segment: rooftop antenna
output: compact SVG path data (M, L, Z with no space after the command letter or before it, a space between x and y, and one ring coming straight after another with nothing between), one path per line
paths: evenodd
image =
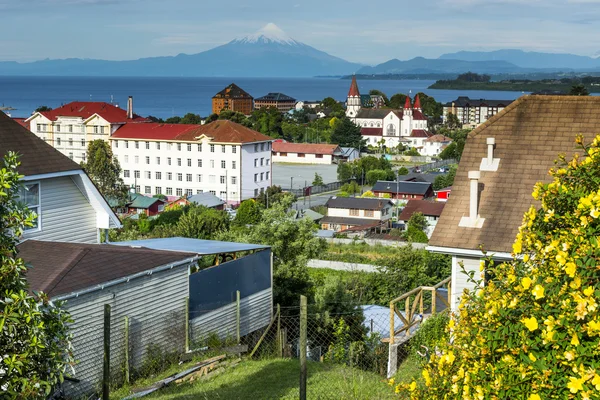
M113 104L114 100L112 93L111 96L111 104Z

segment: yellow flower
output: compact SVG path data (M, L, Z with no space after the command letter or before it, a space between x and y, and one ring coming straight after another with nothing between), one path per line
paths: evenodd
M536 285L532 291L532 293L535 297L536 300L546 297L544 295L545 288L540 285L538 285L540 284Z
M578 289L581 285L581 278L579 277L575 277L573 281L570 283L570 287L573 289Z
M431 380L431 378L429 373L427 369L423 369L422 374L425 381L426 386L430 386Z
M417 385L416 381L413 381L409 386L409 390L412 392L416 390Z
M530 258L529 254L525 254L523 257L523 260L526 264L530 259Z
M531 394L528 399L529 400L541 400L541 397L537 394Z
M453 318L450 318L449 323L448 321L448 326L450 329L454 327L455 326L455 322Z
M600 215L600 211L599 209L594 207L594 209L593 207L590 213L590 216L593 218L598 218Z
M583 390L582 384L585 382L584 378L579 378L571 377L569 378L570 382L567 384L567 388L569 388L571 393L576 393L581 390Z
M591 296L594 292L594 288L590 286L591 287L589 287L584 290L584 294L587 296Z
M570 351L568 351L564 353L565 358L569 361L572 361L575 357L574 353Z
M599 390L600 392L600 376L597 374L595 374L593 378L591 383L594 385L595 385L596 390Z
M523 277L521 281L521 285L522 285L524 289L528 289L530 286L532 282L532 280L528 277Z
M395 380L396 379L392 378L388 380L388 385L393 386L395 384Z
M596 321L590 321L588 324L588 328L593 331L600 331L600 322Z
M517 239L513 245L513 251L516 255L517 254L521 253L522 249L522 243L520 239Z
M570 262L566 264L566 268L565 271L569 277L573 278L575 274L576 270L576 265L574 262Z
M535 362L537 359L534 354L530 353L529 354L528 356L529 358L532 362Z
M538 329L538 323L536 318L534 317L530 317L532 318L525 318L520 321L531 331L534 331Z
M572 345L576 346L580 344L580 342L578 338L577 334L574 334L571 341L571 345Z
M555 258L559 263L561 265L565 265L566 263L566 258L567 254L565 252L561 251L559 251Z

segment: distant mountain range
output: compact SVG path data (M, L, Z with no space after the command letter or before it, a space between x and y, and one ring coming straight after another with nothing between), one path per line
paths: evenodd
M491 74L516 74L562 72L600 72L600 59L592 57L581 56L570 54L531 52L507 49L488 52L476 52L462 51L454 53L444 54L436 59L429 59L418 57L405 61L394 59L373 67L367 66L358 70L356 74L372 74L376 75L393 74L441 74L471 72Z
M336 57L293 39L271 22L255 33L197 54L146 58L127 61L112 61L88 59L50 59L26 63L0 62L0 75L79 76L146 76L223 77L302 77L348 75L355 73L363 76L382 75L421 75L460 74L468 71L489 74L520 74L566 72L600 72L600 59L596 57L523 51L509 49L486 52L463 51L441 55L437 60L418 57L404 61L393 59L375 66L365 66Z
M316 49L293 39L274 24L270 23L255 33L240 39L236 39L224 45L196 54L180 54L176 56L145 58L128 61L111 61L87 59L44 60L28 63L0 62L0 75L83 76L202 76L245 77L309 77L321 75L336 75L351 74L362 65L349 62Z

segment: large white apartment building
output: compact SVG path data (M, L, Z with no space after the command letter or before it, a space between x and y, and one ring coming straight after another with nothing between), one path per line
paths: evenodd
M255 197L271 186L272 176L271 153L271 138L258 132L227 120L220 120L204 125L195 125L144 123L125 124L110 137L113 152L120 163L125 184L135 187L137 192L147 195L157 195L178 196L209 192L230 204L238 204L243 200Z
M443 120L446 122L450 113L456 115L460 123L465 127L475 127L487 121L487 120L501 111L514 101L512 100L497 100L475 99L471 99L465 96L461 96L454 100L443 105Z
M121 127L127 123L149 122L148 120L133 113L133 99L129 96L127 110L105 102L72 102L50 111L44 111L36 112L30 117L25 120L24 125L37 136L44 140L65 155L77 162L85 161L87 144L93 140L102 139L108 141L109 137Z

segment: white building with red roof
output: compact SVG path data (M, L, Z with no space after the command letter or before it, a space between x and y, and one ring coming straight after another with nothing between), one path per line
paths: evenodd
M379 146L382 140L388 148L396 147L400 144L416 147L422 146L424 140L431 136L427 129L427 117L423 114L418 94L415 98L414 106L408 96L404 108L396 110L377 108L367 108L362 106L360 93L355 77L353 77L347 99L346 115L357 125L361 127L361 131L366 140L368 145Z
M105 102L72 102L52 110L35 112L32 116L26 119L23 123L32 132L65 155L77 162L85 161L87 146L89 142L99 139L108 141L109 137L121 127L127 123L149 122L150 121L133 113L133 98L129 97L127 110Z
M438 134L432 136L426 137L423 140L420 144L416 146L421 154L424 156L430 156L435 157L439 155L451 142L452 144L452 139L444 135Z
M342 149L337 144L321 144L293 143L285 142L278 140L273 143L272 148L272 158L273 162L288 163L313 164L332 164L344 156Z
M235 205L246 199L254 198L271 185L272 176L271 153L271 138L251 129L227 120L219 120L205 125L166 124L156 123L127 123L110 136L113 152L121 165L124 183L135 187L136 192L148 195L189 196L201 193L211 193L227 203Z

